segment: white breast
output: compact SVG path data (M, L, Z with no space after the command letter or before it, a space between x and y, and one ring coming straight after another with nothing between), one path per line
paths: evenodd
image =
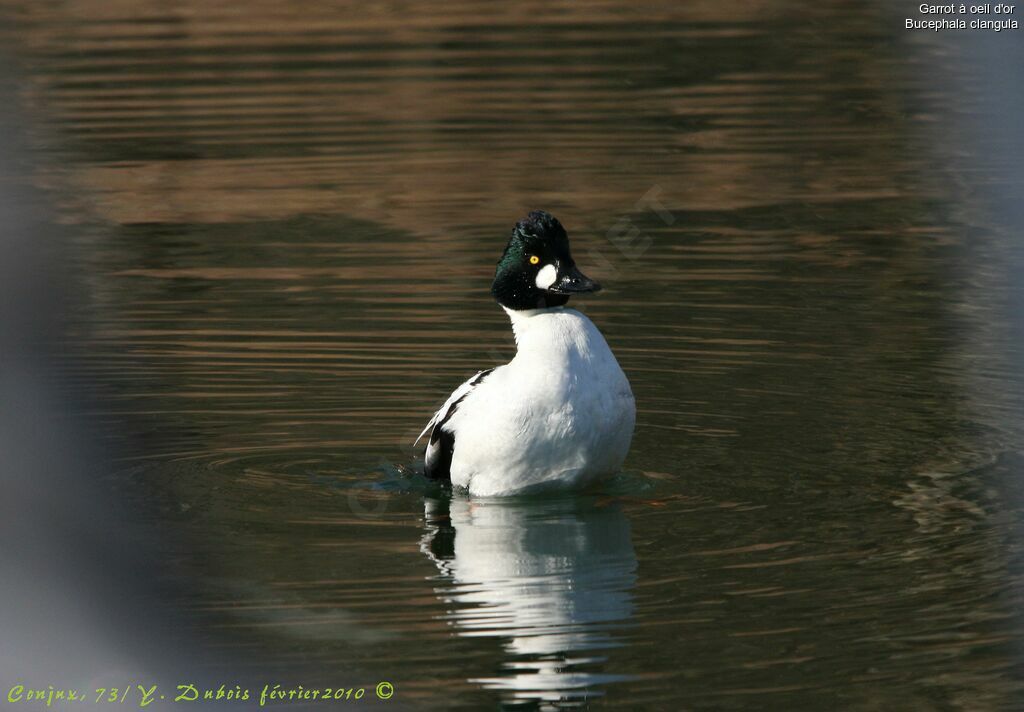
M619 471L627 453L635 424L635 405L628 381L599 331L587 317L572 309L558 308L510 313L518 347L517 356L508 364L496 369L468 395L448 424L456 439L451 471L452 483L478 495L502 495L548 488L576 488Z

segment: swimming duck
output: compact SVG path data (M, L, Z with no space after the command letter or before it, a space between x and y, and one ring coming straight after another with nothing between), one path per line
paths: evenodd
M635 424L635 402L627 379L599 330L584 314L565 306L572 295L598 291L601 286L580 272L570 253L567 233L558 220L545 211L534 211L517 223L497 266L491 292L510 317L518 352L508 364L481 371L457 388L432 418L416 442L430 431L425 457L425 474L481 496L524 494L548 489L563 490L581 488L619 471L628 451Z

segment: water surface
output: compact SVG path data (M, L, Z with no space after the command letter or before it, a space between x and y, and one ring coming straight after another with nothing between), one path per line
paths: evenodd
M1021 705L1022 460L1020 350L1005 327L1012 234L988 213L978 185L1009 183L1009 173L970 169L959 145L975 97L932 82L921 66L972 75L941 37L904 34L900 19L877 7L801 3L689 4L570 3L494 5L469 1L441 5L96 3L26 4L18 13L18 45L29 74L23 97L38 116L39 175L76 237L73 262L82 294L67 341L77 383L103 394L94 416L119 460L107 483L165 537L166 571L204 632L200 645L263 675L371 685L386 678L410 708L441 709L513 705L663 709L1010 709ZM509 358L514 349L507 321L486 290L513 220L537 206L553 211L569 229L578 263L607 288L579 305L602 329L634 386L639 422L625 472L596 493L548 500L475 501L445 496L401 471L417 457L410 444L435 407L469 374Z

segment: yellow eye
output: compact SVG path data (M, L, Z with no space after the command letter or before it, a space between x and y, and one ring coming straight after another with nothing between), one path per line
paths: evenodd
M534 255L529 257L530 264L535 265L539 263L540 262L540 258L538 256Z

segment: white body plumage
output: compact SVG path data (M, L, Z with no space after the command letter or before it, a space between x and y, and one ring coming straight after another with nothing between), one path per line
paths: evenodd
M453 486L465 488L473 495L489 496L525 493L546 489L577 489L619 471L628 452L635 424L635 404L629 383L599 330L585 315L567 307L515 311L508 309L517 343L517 354L510 363L475 376L457 389L428 425L426 431L439 425L454 442L451 453L450 474ZM426 453L427 462L442 456L443 441L432 437Z

